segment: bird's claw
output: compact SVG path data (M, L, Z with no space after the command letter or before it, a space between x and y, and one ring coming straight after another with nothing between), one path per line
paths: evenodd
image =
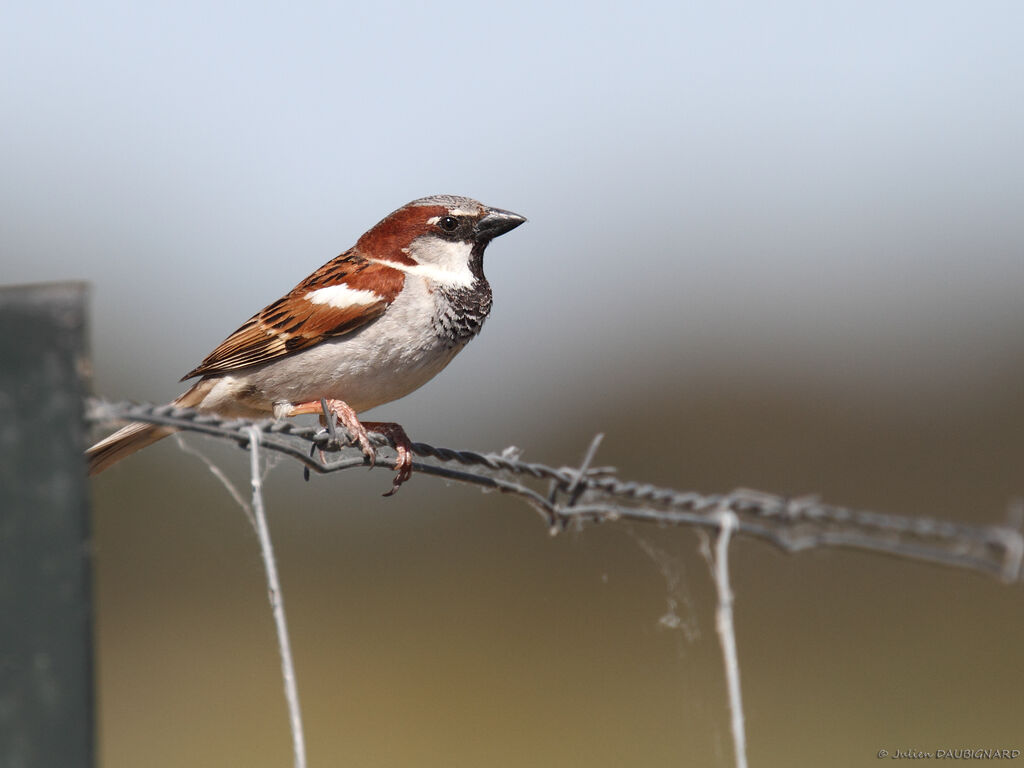
M412 462L412 456L410 450L403 444L396 442L397 459L395 465L396 473L391 490L382 495L388 497L393 495L398 491L402 484L410 479L413 471Z
M357 422L355 424L343 425L350 431L350 444L354 445L358 444L364 455L368 459L371 470L375 466L376 458L376 450L372 444L368 436L367 430L361 423Z
M391 496L395 494L403 483L411 478L413 470L412 453L412 444L404 430L400 425L388 422L367 422L365 426L369 430L381 433L387 437L393 445L397 453L395 464L395 475L392 487L384 496Z
M320 402L312 401L292 404L288 415L297 415L309 413L317 413L331 434L331 442L336 440L334 420L348 431L350 445L359 445L371 469L376 465L376 451L368 435L369 431L378 432L388 438L397 451L395 466L396 473L392 487L384 496L390 496L397 492L401 485L410 479L413 471L412 444L404 430L399 424L388 422L360 422L354 410L346 402L335 399L321 398Z

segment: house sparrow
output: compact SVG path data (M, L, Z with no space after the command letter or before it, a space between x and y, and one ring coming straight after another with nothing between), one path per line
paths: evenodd
M483 272L483 254L490 241L527 221L523 216L458 196L438 195L415 200L390 214L363 235L352 248L325 264L284 296L253 316L181 380L202 377L172 403L230 418L284 417L322 412L321 398L373 464L376 453L367 436L368 430L384 433L395 445L398 455L391 496L412 474L411 442L399 424L358 421L358 413L409 394L440 372L480 329L491 308L492 292ZM87 450L90 475L96 474L130 454L174 432L169 428L135 421Z

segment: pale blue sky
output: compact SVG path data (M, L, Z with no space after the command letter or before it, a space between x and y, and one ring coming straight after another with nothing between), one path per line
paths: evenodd
M842 378L852 348L885 379L912 349L911 371L977 370L1021 354L1024 272L1024 7L1015 2L799 3L318 3L286 8L256 3L39 3L8 5L0 21L0 207L0 282L80 278L92 281L97 390L141 400L173 397L178 378L242 321L341 250L383 215L411 198L441 192L469 195L528 216L531 223L493 244L486 263L497 301L488 327L433 394L416 395L444 405L474 385L493 385L496 366L507 366L508 396L529 398L574 385L597 370L662 367L676 375L726 359L732 367L774 360Z

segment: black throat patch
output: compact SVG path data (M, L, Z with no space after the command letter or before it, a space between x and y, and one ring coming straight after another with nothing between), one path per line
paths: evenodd
M444 287L437 290L437 313L433 319L433 327L438 337L450 348L463 345L479 333L492 305L492 294L490 286L485 278L478 277L471 286L463 288Z
M475 244L471 253L469 267L475 279L470 287L443 287L438 290L437 313L433 320L434 330L448 348L462 346L479 333L492 305L492 293L491 288L483 272L483 255L487 242Z

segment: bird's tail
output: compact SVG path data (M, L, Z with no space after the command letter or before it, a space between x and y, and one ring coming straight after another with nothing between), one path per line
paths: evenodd
M92 446L85 452L89 462L89 476L96 475L135 452L152 444L176 432L175 428L131 421L128 425ZM197 407L212 385L209 380L203 379L173 401L173 405L184 407Z
M96 475L131 454L173 433L173 428L138 422L133 422L87 449L86 455L89 463L89 475Z

